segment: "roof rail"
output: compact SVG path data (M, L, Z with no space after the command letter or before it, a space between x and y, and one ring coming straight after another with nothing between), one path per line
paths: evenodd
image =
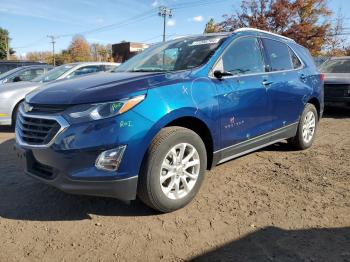
M244 27L245 28L240 28L235 30L234 32L237 33L239 32L250 31L264 33L276 36L284 39L290 41L294 42L296 41L292 39L284 36L280 35L267 31L254 28Z

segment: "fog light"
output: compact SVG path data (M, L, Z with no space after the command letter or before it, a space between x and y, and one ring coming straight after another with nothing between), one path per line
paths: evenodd
M101 170L108 171L117 171L121 162L126 146L120 146L120 147L102 152L97 159L95 164L96 168Z

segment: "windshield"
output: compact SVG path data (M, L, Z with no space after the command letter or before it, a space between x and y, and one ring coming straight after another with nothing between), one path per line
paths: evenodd
M60 77L61 76L76 65L72 64L68 64L70 65L63 65L51 70L47 73L39 76L30 81L32 82L48 82L53 81Z
M205 63L213 54L221 44L226 37L227 36L219 36L204 36L190 37L173 40L165 43L155 45L147 49L143 52L135 56L118 67L114 72L151 72L174 71L190 69L197 67Z
M321 65L320 70L323 73L350 73L350 59L336 59L332 60L329 60L325 62Z
M5 78L6 78L17 71L22 70L19 68L16 68L12 69L2 74L0 74L0 79Z

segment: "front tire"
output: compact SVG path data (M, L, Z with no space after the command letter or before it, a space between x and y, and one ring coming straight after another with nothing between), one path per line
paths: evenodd
M207 155L205 146L201 138L194 131L181 127L167 127L162 129L152 142L146 154L141 170L138 186L138 197L147 205L156 210L163 212L171 212L186 206L195 196L199 190L204 178L204 174L207 166Z
M296 136L293 138L289 140L289 141L294 148L298 150L304 150L310 147L313 143L316 134L318 122L318 114L316 109L314 105L309 103L305 105L305 107L300 119Z

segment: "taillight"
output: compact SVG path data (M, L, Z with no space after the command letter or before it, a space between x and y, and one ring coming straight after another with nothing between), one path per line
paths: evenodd
M323 81L324 81L324 74L321 73L320 76L320 80Z

